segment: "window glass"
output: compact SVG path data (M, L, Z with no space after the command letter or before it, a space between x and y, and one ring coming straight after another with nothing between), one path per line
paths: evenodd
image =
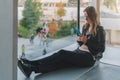
M21 57L22 53L25 53L25 56L22 56L31 59L33 59L39 57L43 55L49 54L49 53L62 48L70 45L74 43L76 43L76 31L78 27L77 26L77 0L76 1L72 0L51 0L33 0L35 1L29 0L18 0L18 38L18 57Z
M92 1L90 0L80 0L80 30L82 30L83 25L85 22L85 18L83 13L84 9L88 6L91 6L92 5Z
M100 5L100 15L101 23L104 27L106 31L106 38L107 44L114 46L117 46L115 45L119 46L120 44L120 36L117 35L120 35L120 23L119 25L120 17L120 7L119 3L120 5L120 0L101 0Z

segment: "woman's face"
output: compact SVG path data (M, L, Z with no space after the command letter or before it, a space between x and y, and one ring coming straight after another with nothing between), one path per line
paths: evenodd
M87 12L84 12L84 15L86 23L90 23L88 21L88 16Z
M86 11L85 10L84 14L86 22L87 23L91 23L90 19Z

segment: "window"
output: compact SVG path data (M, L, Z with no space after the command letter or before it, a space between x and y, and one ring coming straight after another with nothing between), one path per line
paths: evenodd
M120 19L120 5L119 7L120 0L102 0L100 4L100 14L101 24L105 27L106 31L106 36L107 34L106 40L109 45L114 45L112 46L118 45L119 47L120 43L120 36L117 35L120 35L120 27L119 29L120 25L119 23Z
M20 7L18 5L18 22L19 20L18 29L18 36L19 34L18 41L18 57L21 57L23 51L25 53L25 57L31 59L33 59L50 53L51 52L67 46L72 44L76 42L76 34L75 32L78 27L77 26L77 1L73 7L67 6L67 8L65 4L72 4L72 3L68 1L69 2L61 2L60 0L56 1L50 1L48 0L47 2L43 0L44 1L38 2L34 2L34 4L38 4L40 6L34 6L32 1L30 0L26 0L23 5L24 6ZM54 4L55 6L56 4L58 5L53 7ZM47 5L50 4L50 6ZM24 47L21 46L24 45ZM22 49L25 48L25 50ZM24 4L27 3L29 4ZM51 5L52 7L50 7Z
M80 26L80 30L82 30L83 25L85 22L84 14L83 13L84 9L88 6L91 6L92 4L93 3L89 0L80 0L80 24L81 22Z

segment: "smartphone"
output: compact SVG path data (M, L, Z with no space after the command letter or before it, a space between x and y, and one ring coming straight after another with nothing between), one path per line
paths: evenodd
M79 31L78 28L76 32L77 36L81 36L82 35L80 31L80 29Z

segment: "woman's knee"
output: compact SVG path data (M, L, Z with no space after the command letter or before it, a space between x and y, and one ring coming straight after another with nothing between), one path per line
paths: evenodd
M64 51L66 50L62 49L58 51L61 53L66 52Z
M61 55L65 55L64 56L69 54L71 52L66 51L68 50L61 49L60 52Z
M57 54L63 55L65 52L66 51L62 49L58 51Z

